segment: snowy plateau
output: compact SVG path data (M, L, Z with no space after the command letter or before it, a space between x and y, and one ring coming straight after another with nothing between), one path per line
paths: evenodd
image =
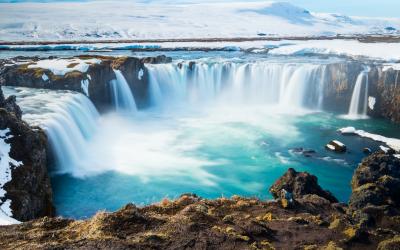
M399 34L400 24L400 18L374 18L346 16L339 14L315 13L288 3L267 1L263 2L207 3L141 3L134 1L84 1L86 2L14 3L0 3L0 40L4 42L17 41L54 41L58 40L69 41L83 40L87 41L100 40L147 39L220 38L267 37L298 36L322 36L374 34Z

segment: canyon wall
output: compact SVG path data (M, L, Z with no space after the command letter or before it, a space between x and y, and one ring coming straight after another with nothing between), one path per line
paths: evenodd
M0 178L4 180L9 174L10 180L0 187L1 191L5 193L3 197L0 196L0 206L10 201L9 209L11 210L12 217L21 221L25 221L44 216L52 216L56 213L52 203L52 191L47 170L47 141L45 133L39 128L35 127L31 127L21 119L21 111L15 102L15 97L11 96L5 99L2 92L0 90L0 130L4 132L1 152L2 168L6 168L7 170L2 169L2 175ZM8 163L6 159L10 159Z

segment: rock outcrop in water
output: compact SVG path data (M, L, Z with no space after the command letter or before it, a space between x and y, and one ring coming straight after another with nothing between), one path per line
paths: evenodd
M55 212L52 202L52 191L46 165L46 149L47 143L46 136L42 130L38 128L31 128L28 124L21 120L21 110L15 102L15 97L11 96L5 99L0 89L0 130L9 129L8 139L5 140L10 146L10 157L15 160L23 164L11 167L11 181L5 183L3 188L6 192L4 199L12 201L10 206L14 218L21 221L25 221L45 216L53 216Z
M172 201L165 199L159 203L144 207L137 207L131 203L115 213L100 212L90 219L81 221L59 218L44 218L13 226L0 227L0 248L5 249L134 249L344 249L399 249L400 221L397 212L399 208L398 195L395 186L398 181L399 159L386 154L376 153L364 160L357 169L353 178L353 193L349 206L337 202L336 198L319 186L315 176L290 169L270 188L274 196L284 189L292 191L295 201L294 205L284 209L279 201L261 201L257 199L234 196L230 199L222 198L211 200L204 199L191 194L184 194L179 199ZM359 196L374 197L373 191L360 194L361 190L380 190L376 194L383 195L380 201ZM374 223L366 223L363 216L354 216L358 210L372 216ZM373 184L377 187L369 189Z

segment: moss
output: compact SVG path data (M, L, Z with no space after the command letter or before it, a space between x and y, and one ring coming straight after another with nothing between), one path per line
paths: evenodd
M260 244L263 250L275 250L275 247L268 241L264 240L260 242Z
M289 201L286 199L281 199L281 206L284 208L288 208L289 206Z
M379 244L377 248L377 250L396 250L400 249L400 236L395 236L394 238L388 239L381 242Z
M315 245L306 245L304 246L304 250L317 250L318 248L318 246L314 244Z
M83 78L83 73L79 71L75 71L77 70L70 72L69 72L65 74L65 78Z
M73 68L78 65L80 64L78 63L71 63L67 65L67 68Z
M348 228L343 231L343 233L348 239L352 239L356 237L358 232L357 228L351 227Z
M343 248L338 247L336 243L332 241L330 241L327 246L323 247L324 250L343 250Z

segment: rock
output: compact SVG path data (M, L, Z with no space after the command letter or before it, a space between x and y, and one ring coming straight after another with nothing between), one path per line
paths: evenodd
M355 135L356 129L353 127L347 127L339 129L339 132L341 132L341 134L346 135Z
M324 190L319 186L317 177L306 172L297 172L292 168L291 168L271 186L269 190L276 199L281 197L282 190L283 190L292 194L294 199L298 199L305 195L314 194L324 198L331 202L339 202L329 191Z
M342 153L346 152L347 149L345 145L339 141L335 140L330 141L325 147L328 150L340 153Z
M352 184L352 194L349 203L349 214L351 214L355 220L366 223L369 225L378 223L379 224L383 216L388 213L392 215L400 215L400 160L392 155L380 152L376 152L363 160L354 173L351 184Z
M400 236L394 236L396 237L380 242L377 248L377 250L399 250L400 248Z
M363 148L363 153L368 155L372 153L372 150L371 149L366 147L367 148Z
M313 157L316 153L316 151L312 149L305 149L301 147L297 148L295 148L291 149L292 152L298 154L300 154L306 157Z
M21 115L19 107L15 104L15 98L7 98L6 101L0 104L6 106L0 106L0 129L9 129L11 137L7 141L10 145L10 156L17 161L22 162L22 165L11 169L11 175L12 179L4 185L4 190L6 191L5 198L11 200L11 208L14 218L21 221L25 221L45 216L53 216L55 212L52 202L52 191L49 177L47 173L47 139L45 134L40 128L31 128L28 124L21 120ZM4 100L3 94L0 92L0 100Z

